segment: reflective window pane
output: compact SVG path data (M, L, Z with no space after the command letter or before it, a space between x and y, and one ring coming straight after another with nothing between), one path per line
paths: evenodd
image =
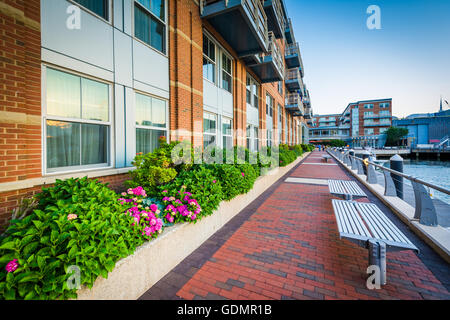
M47 67L46 88L47 86L46 97L47 115L58 116L69 118L81 118L81 102L80 77L56 70L48 68Z
M159 147L159 138L163 136L167 137L166 131L147 129L141 129L137 128L136 131L136 152L139 153L147 154L152 152Z
M80 165L80 124L65 122L48 120L46 128L47 130L47 142L46 146L47 164L47 168L60 168Z
M136 124L139 125L147 126L151 126L153 125L152 120L152 98L141 94L136 94Z
M103 125L82 124L81 129L81 164L83 165L106 164L108 161L108 127Z
M161 52L165 53L165 26L155 18L151 17L151 41L150 45L154 48Z
M156 16L162 20L165 20L165 1L163 0L152 0L151 3L151 12L156 15Z
M109 86L106 84L91 80L82 78L82 118L88 120L109 121Z
M88 9L106 20L108 20L108 0L73 0L77 3Z
M146 11L136 5L135 6L135 25L134 23L135 31L135 37L148 44L150 44L151 43L150 38L150 19L149 14L145 12Z
M166 102L163 100L152 98L152 120L153 126L165 128L166 126Z

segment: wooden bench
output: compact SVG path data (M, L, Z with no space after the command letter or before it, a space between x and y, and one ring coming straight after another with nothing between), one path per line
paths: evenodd
M323 155L322 158L326 161L324 162L328 162L328 159L331 159L331 156L327 155Z
M380 285L386 285L386 254L387 250L395 251L408 250L419 252L418 248L393 224L375 204L333 199L332 203L338 227L340 238L345 238L363 247L369 249L369 266L378 266L380 273Z
M362 189L358 186L356 182L352 181L338 180L328 180L328 184L330 193L337 196L342 197L347 200L351 200L354 198L368 197L367 196Z

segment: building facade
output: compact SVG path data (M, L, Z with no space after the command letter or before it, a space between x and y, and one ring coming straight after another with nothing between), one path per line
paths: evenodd
M303 82L304 70L300 50L283 0L95 0L0 0L0 224L4 224L22 198L30 196L57 179L86 176L98 178L118 189L126 179L136 153L149 153L157 147L159 137L164 136L170 141L188 140L195 146L215 145L220 147L245 146L255 151L262 146L272 146L281 143L296 144L308 141L306 122L312 114L309 92Z
M363 147L368 146L376 148L384 146L386 139L384 132L392 125L392 99L378 99L376 100L367 100L350 103L341 114L319 115L314 115L308 124L310 129L310 141L313 143L320 143L324 141L335 140L343 140L353 147Z
M448 146L450 142L450 110L442 111L434 113L411 115L403 119L399 119L393 120L393 126L398 127L402 127L408 129L408 134L406 138L407 144L410 148L415 148L420 145L440 146L438 147Z

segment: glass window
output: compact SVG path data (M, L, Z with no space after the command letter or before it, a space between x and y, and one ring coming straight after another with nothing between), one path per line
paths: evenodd
M204 149L205 149L210 146L216 146L217 144L217 116L213 114L208 113L204 113L203 130L204 134L203 135L203 145Z
M228 56L223 53L222 54L222 88L226 90L231 93L232 91L232 61Z
M136 93L136 102L135 106L136 110L136 152L145 154L153 152L157 148L159 147L159 138L163 136L167 138L168 135L167 130L167 101L145 95Z
M165 38L166 29L165 18L165 9L164 0L135 0L135 37L148 44L160 52L165 53L166 49Z
M248 150L251 150L251 125L247 125L246 130L246 146Z
M266 94L266 114L271 117L273 117L273 111L274 105L273 107L274 101L273 97L269 94Z
M215 83L216 79L215 73L216 63L216 55L215 50L216 52L215 44L205 35L204 34L203 47L203 77L208 80L214 83Z
M389 108L390 104L388 103L381 103L380 106L380 108Z
M366 109L373 109L374 107L374 105L372 104L365 104L364 107Z
M107 167L109 163L110 127L110 88L107 84L46 67L46 122L45 126L46 132L46 169L50 172L96 167Z
M254 133L253 137L254 141L254 147L253 151L259 151L259 132L258 127L253 127Z
M247 103L251 104L254 107L258 109L259 107L259 84L252 78L248 75L247 76Z
M222 120L222 125L223 145L223 149L229 149L233 148L233 140L232 123L232 119L227 118L223 117Z
M109 15L108 11L109 11L108 5L109 7L109 1L107 0L75 0L73 1L77 3L106 20L109 20L108 15Z

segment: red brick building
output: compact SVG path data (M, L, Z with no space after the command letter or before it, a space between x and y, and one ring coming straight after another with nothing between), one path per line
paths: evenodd
M303 82L304 71L301 57L284 1L280 0L211 1L183 0L122 1L104 0L89 2L78 0L0 0L0 225L4 225L22 198L30 196L57 179L88 176L110 184L118 190L132 168L131 162L137 152L149 152L157 147L157 138L163 134L169 140L190 140L196 147L212 143L220 147L247 146L253 150L265 145L302 143L306 119L312 115L309 94Z

